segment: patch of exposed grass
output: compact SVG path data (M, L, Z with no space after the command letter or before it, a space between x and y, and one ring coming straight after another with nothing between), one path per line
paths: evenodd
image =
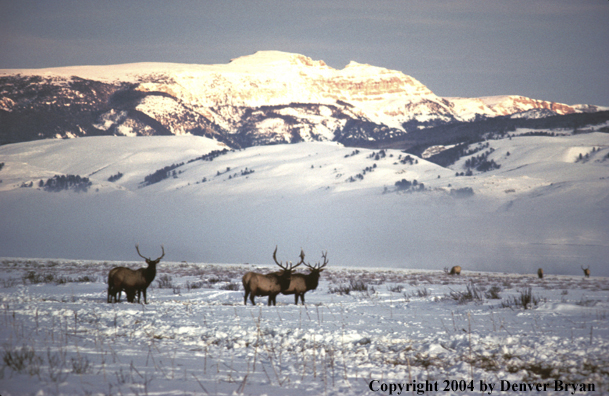
M526 310L538 305L540 299L533 295L531 286L520 291L518 296L512 296L505 301L502 301L500 306L504 308L517 307L521 307Z
M502 290L501 287L497 286L492 286L489 290L485 292L485 298L490 299L499 299L501 298L499 294Z
M369 286L362 281L358 281L351 279L348 285L342 284L336 287L329 286L329 292L332 293L342 295L349 295L351 291L365 292L369 291ZM375 291L372 288L371 291Z
M42 363L42 358L37 355L36 354L33 348L23 345L20 349L9 347L11 346L5 346L3 356L3 361L6 366L17 372L25 372L31 375L38 375L40 371L40 366Z
M448 297L456 301L460 304L465 304L471 302L483 302L483 297L482 292L477 289L473 282L471 282L466 285L466 290L457 292L458 291L451 291Z
M157 277L156 281L159 289L172 289L175 287L172 282L173 278L167 274L164 274L158 277Z

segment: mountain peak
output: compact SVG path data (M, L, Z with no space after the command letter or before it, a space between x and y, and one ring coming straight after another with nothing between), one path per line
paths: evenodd
M422 83L400 71L351 61L342 69L335 69L318 60L300 54L278 51L260 51L233 59L230 63L201 65L166 63L145 63L99 66L83 66L28 70L0 70L0 111L4 117L0 125L0 143L52 137L66 137L107 134L125 135L194 134L213 137L234 147L307 140L370 141L396 138L412 131L455 121L473 121L479 118L520 113L525 117L598 111L596 106L570 106L513 95L475 99L460 98L452 99L440 98ZM525 113L533 109L541 109L532 113Z
M286 66L301 65L311 67L328 67L323 60L316 61L303 55L279 51L271 50L269 51L258 51L253 54L239 57L231 60L230 65L233 66L244 66L248 65L255 66Z

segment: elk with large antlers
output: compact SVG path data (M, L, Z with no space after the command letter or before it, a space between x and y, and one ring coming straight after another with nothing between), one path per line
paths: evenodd
M154 260L145 257L140 253L138 244L136 250L139 256L145 259L148 266L137 270L133 270L123 267L115 267L110 271L108 279L108 297L107 297L109 304L114 299L115 303L120 301L120 293L124 290L127 296L128 302L135 302L135 294L137 293L139 304L141 295L143 292L144 299L144 303L147 303L146 292L147 288L152 282L156 275L156 266L165 255L164 248L162 245L162 255Z
M309 269L310 273L306 275L304 274L292 274L290 286L287 290L280 291L282 294L287 295L295 294L295 303L297 306L299 297L303 305L305 304L304 297L305 293L310 290L315 290L318 286L320 274L328 263L327 256L327 252L322 252L323 263L317 263L313 266L307 263L303 264Z
M301 249L300 262L293 266L291 262L284 266L282 262L278 262L276 256L277 246L272 256L275 262L283 271L266 274L267 275L253 272L248 272L243 276L242 280L245 292L244 299L244 304L247 305L248 295L253 305L255 305L255 296L268 296L268 305L276 305L276 297L281 291L289 288L293 269L304 263L304 253Z
M590 277L590 270L588 265L588 268L583 268L583 265L581 265L581 269L583 270L585 277Z
M449 272L447 267L444 268L444 272L450 275L460 275L461 271L461 267L459 266L453 266Z

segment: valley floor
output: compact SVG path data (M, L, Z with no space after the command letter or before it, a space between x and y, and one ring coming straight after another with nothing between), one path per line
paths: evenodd
M140 267L141 263L19 259L4 259L0 264L0 336L1 344L0 395L234 395L275 395L464 394L547 395L580 394L605 394L609 392L609 278L551 275L541 280L534 276L464 271L461 276L451 276L439 271L332 267L323 272L319 288L306 294L306 305L294 305L293 296L278 296L278 306L266 307L266 298L257 298L257 306L244 305L241 277L248 270L270 271L270 267L243 265L222 265L161 262L157 276L148 293L149 304L106 303L106 277L110 268L120 265Z

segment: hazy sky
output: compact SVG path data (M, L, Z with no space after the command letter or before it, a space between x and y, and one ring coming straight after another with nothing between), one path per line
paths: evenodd
M609 0L452 0L448 1L348 0L298 0L112 1L67 0L49 1L0 0L0 68L33 68L72 65L125 63L151 61L206 64L227 63L230 59L262 50L278 50L303 54L341 69L351 60L401 71L419 80L440 96L462 96L467 97L514 94L571 104L584 103L609 106Z

